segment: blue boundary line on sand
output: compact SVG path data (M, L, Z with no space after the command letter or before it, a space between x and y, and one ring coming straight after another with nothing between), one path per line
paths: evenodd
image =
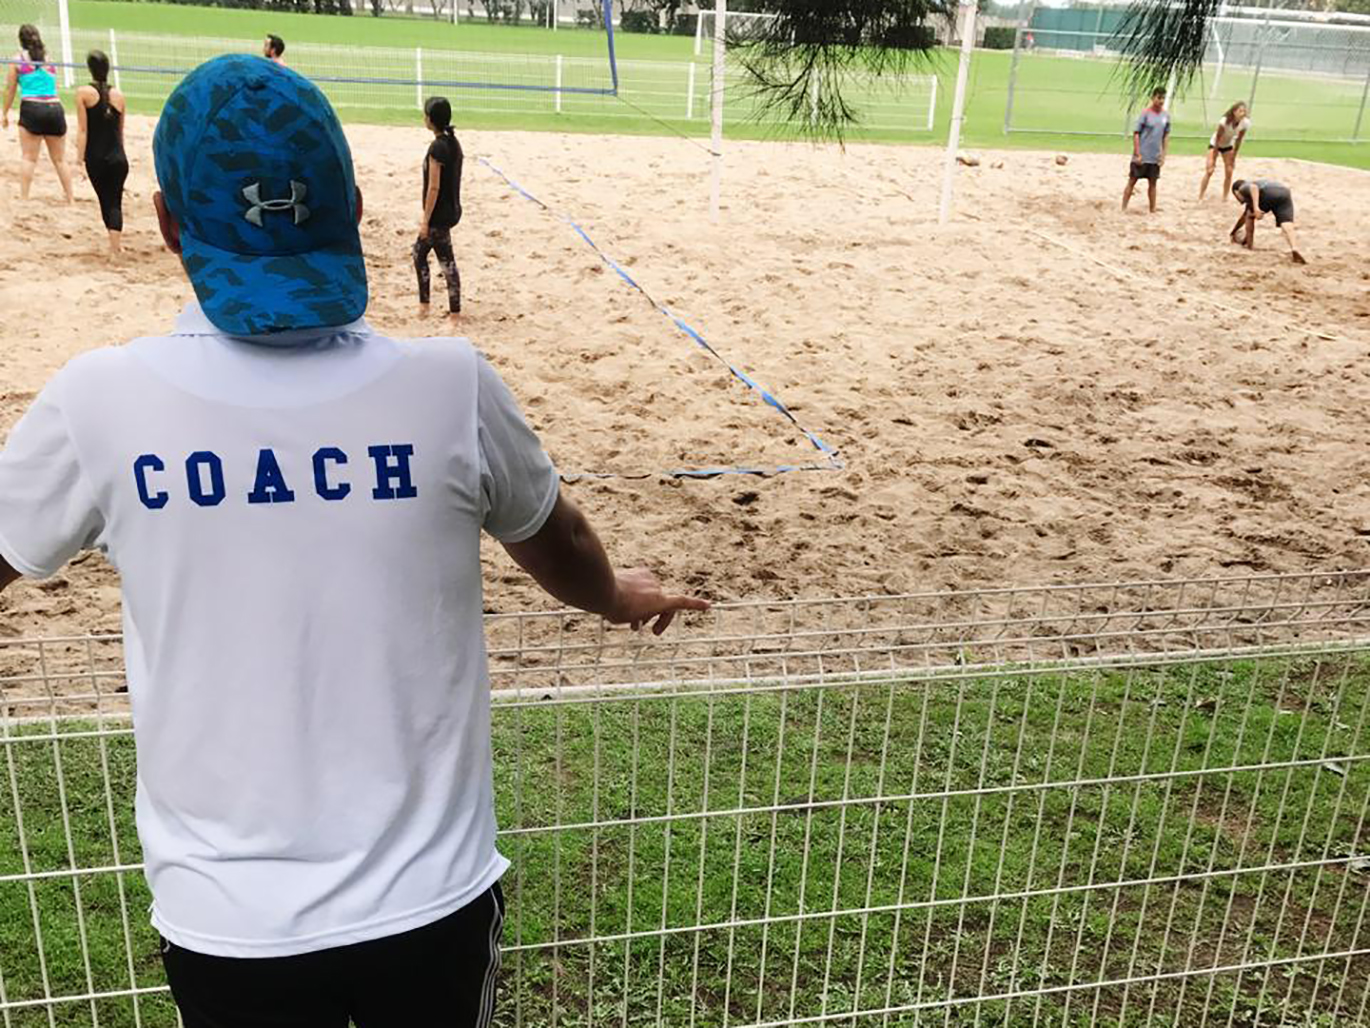
M486 158L478 156L477 161L496 174L514 191L572 228L621 279L645 298L651 305L698 345L727 368L730 373L788 420L826 459L823 463L780 465L768 467L750 467L742 466L668 470L656 472L626 473L582 473L565 475L565 479L645 478L654 476L705 478L727 475L749 475L766 476L795 471L818 471L837 470L844 467L838 451L802 425L789 409L775 395L730 362L691 325L655 298L618 263L600 248L582 227L569 217L558 212L516 182Z

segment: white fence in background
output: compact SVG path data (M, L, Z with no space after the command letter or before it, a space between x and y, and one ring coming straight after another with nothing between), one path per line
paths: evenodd
M462 112L626 119L654 118L677 124L708 126L711 66L689 61L617 61L620 97L612 96L613 78L608 55L503 53L421 48L409 49L291 41L287 54L292 67L316 80L343 114L376 114L420 108L424 96L440 93L451 98L459 122ZM260 41L74 29L72 35L78 62L93 47L118 55L115 76L126 95L144 101L161 101L184 73L213 56L228 52L258 52ZM932 76L912 75L855 79L850 90L865 127L878 131L920 133L934 129L938 81ZM756 120L759 108L740 68L729 69L727 119L734 123Z
M656 640L570 613L489 615L499 845L513 860L497 1023L508 1025L1039 1025L1366 1025L1370 988L1370 572L992 590L859 599L725 604ZM131 822L134 761L118 637L0 641L0 1016L5 1024L171 1025Z

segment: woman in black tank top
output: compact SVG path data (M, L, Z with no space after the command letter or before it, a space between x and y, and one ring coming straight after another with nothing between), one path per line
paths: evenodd
M77 91L76 101L79 128L77 151L98 198L105 227L108 231L111 255L120 254L123 224L122 199L124 186L129 170L123 144L125 101L121 93L110 87L107 80L110 67L109 58L102 51L94 50L88 54L87 65L93 81Z

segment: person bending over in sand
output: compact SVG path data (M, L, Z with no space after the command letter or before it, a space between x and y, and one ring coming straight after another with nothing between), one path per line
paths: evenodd
M1157 209L1157 182L1168 151L1168 143L1171 126L1169 114L1164 109L1166 94L1165 89L1159 88L1153 91L1150 106L1141 112L1134 126L1133 141L1133 153L1129 170L1129 177L1122 199L1122 209L1126 211L1138 179L1147 179L1149 209L1153 214Z
M1292 262L1299 264L1307 263L1300 251L1296 238L1294 206L1290 187L1274 180L1259 179L1250 181L1238 180L1232 186L1232 194L1244 207L1230 234L1233 241L1250 249L1254 248L1255 223L1269 213L1273 214L1290 247Z
M1224 164L1224 178L1223 195L1227 195L1231 188L1235 166L1235 161L1245 136L1251 124L1245 103L1238 102L1230 108L1216 126L1208 147L1205 170L1201 183L1199 199L1203 200L1216 166L1217 159L1221 157Z
M84 352L58 372L11 431L0 458L0 590L22 575L48 577L84 548L105 550L120 573L138 761L137 827L167 981L186 1028L361 1025L367 1028L478 1028L492 1023L507 861L497 849L488 666L482 619L481 533L489 533L557 601L660 634L680 611L707 609L705 600L667 593L648 569L615 570L589 521L562 491L556 469L495 369L464 339L393 340L366 323L367 270L358 225L364 209L344 131L322 92L301 75L253 56L227 54L190 71L164 105L153 142L160 230L198 295L166 334Z

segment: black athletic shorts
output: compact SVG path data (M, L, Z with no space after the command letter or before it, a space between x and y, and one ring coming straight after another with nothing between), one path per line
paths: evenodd
M350 1022L358 1028L487 1028L493 1017L504 909L503 896L498 882L466 906L439 921L398 935L294 956L263 958L226 958L195 953L162 940L162 957L171 990L186 1028L347 1028Z
M1144 163L1133 159L1130 164L1130 177L1134 179L1145 179L1149 181L1158 181L1161 168L1160 163Z
M34 135L49 137L64 137L67 129L63 105L59 102L44 102L29 100L22 100L20 105L19 126Z
M1221 148L1210 143L1209 148L1211 150L1215 150L1222 155L1230 152L1234 149L1234 145L1229 145Z
M1270 199L1268 204L1266 194L1262 191L1262 209L1274 215L1277 227L1294 221L1295 215L1292 194L1287 191L1283 191Z

